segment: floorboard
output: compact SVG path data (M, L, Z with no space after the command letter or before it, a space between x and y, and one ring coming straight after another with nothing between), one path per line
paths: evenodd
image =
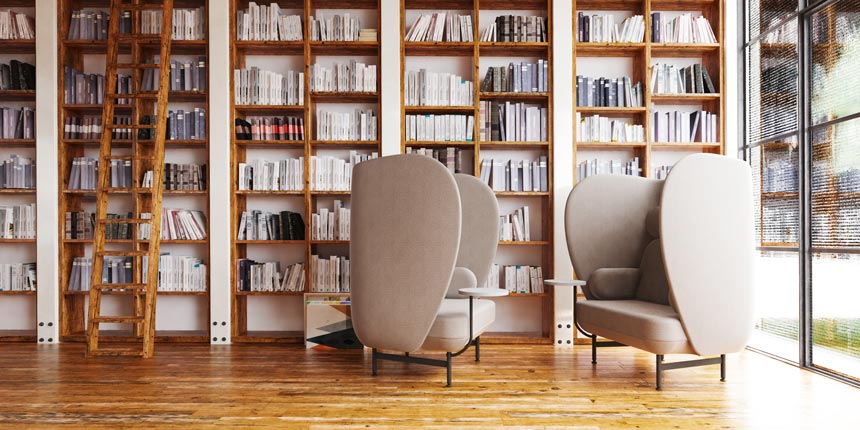
M849 405L860 405L858 389L751 352L728 356L728 382L720 383L718 366L666 371L663 392L654 391L654 356L629 348L601 349L598 364L592 367L588 345L567 350L544 346L484 345L480 364L465 355L455 360L454 387L444 388L445 369L382 361L379 376L371 378L369 353L358 351L308 351L296 346L258 345L209 346L189 344L158 345L154 359L108 358L84 359L82 345L39 346L30 344L3 344L0 349L0 429L206 429L217 428L254 429L277 428L300 429L523 429L858 429L860 417Z

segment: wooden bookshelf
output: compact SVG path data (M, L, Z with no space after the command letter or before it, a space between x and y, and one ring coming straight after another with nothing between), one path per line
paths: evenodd
M532 224L532 236L539 238L528 242L500 242L496 262L501 266L518 264L542 267L545 280L553 274L553 121L552 0L527 0L516 2L508 0L488 0L428 2L417 0L401 0L401 41L418 15L444 11L472 15L473 42L403 42L401 52L401 153L408 148L433 148L456 147L472 155L472 163L467 170L479 177L482 154L490 154L488 158L535 159L539 156L547 156L548 192L532 192L496 191L502 214L512 213L514 207L531 206L531 218L541 220L538 232ZM467 106L407 106L405 98L405 78L408 71L426 68L429 72L462 74L458 71L446 70L445 65L433 64L421 58L426 56L455 57L451 60L464 63L469 72L462 77L474 83L474 104ZM547 108L548 141L543 142L484 141L480 139L480 102L485 100L520 102ZM549 62L548 91L540 93L500 92L480 92L480 85L486 72L480 64L497 66L503 63L525 61L531 63L543 58ZM405 123L407 114L466 114L475 117L472 141L460 142L406 141ZM480 37L484 29L492 23L496 14L538 16L546 18L548 42L481 42ZM481 338L488 343L524 343L547 344L552 343L552 295L541 293L537 294L515 294L499 300L516 300L514 306L540 306L540 330L519 332L487 332ZM518 316L497 313L496 319L510 321ZM535 303L520 302L524 298L531 298Z
M67 291L73 259L90 255L92 251L92 239L65 239L65 212L94 211L95 190L68 190L70 163L74 157L98 157L99 139L64 139L62 134L65 117L94 116L101 118L102 105L67 104L64 98L64 66L71 66L82 72L104 74L106 70L94 68L91 64L101 64L106 60L107 44L105 40L67 40L72 10L94 8L109 11L110 0L63 0L58 3L58 31L59 47L58 94L60 139L58 152L59 204L60 223L58 227L59 257L59 274L60 340L80 342L85 341L88 291ZM184 330L156 330L156 340L163 342L209 342L209 294L211 282L209 275L210 254L208 217L210 213L208 189L197 191L164 190L164 208L188 208L204 212L207 216L207 240L161 240L162 251L178 256L186 255L198 258L207 266L207 286L205 291L183 292L158 291L158 297L184 297L180 299L160 299L158 313L168 312L174 300L193 300L194 306L206 310L197 313L199 320L189 324L199 328ZM174 40L171 44L171 55L185 60L207 57L207 91L170 91L169 96L169 109L173 110L200 107L205 109L207 114L207 139L195 140L165 140L165 162L199 164L209 166L209 106L208 81L209 51L208 40ZM109 208L109 212L131 213L137 219L151 198L140 187L143 174L150 168L142 161L132 165L133 187L112 190L111 204L121 201L123 208ZM154 140L139 138L134 131L133 136L125 142L114 140L114 149L121 148L123 155L136 154L140 157L152 156ZM129 44L120 46L120 55L125 54L131 63L143 63L146 57L159 53L159 38L154 34L152 44L144 44L134 53ZM175 0L174 8L209 8L208 0ZM135 111L140 115L153 114L154 100L141 99ZM106 292L124 303L130 303L129 292ZM116 105L117 115L132 115L132 105ZM137 241L136 237L124 240L108 240L107 244L131 244ZM208 14L205 26L208 35Z
M0 307L3 311L0 317L0 342L15 342L20 341L35 342L37 338L36 291L7 291L0 291ZM16 239L0 239L0 260L4 263L36 263L36 239ZM2 39L0 43L0 55L4 56L3 63L9 64L10 60L16 60L36 66L36 48L35 39ZM0 159L7 159L14 154L33 159L35 169L36 156L36 139L0 139ZM27 106L35 111L36 90L0 90L0 107L16 109ZM36 203L36 188L30 189L0 189L0 206L16 206ZM0 10L9 10L35 18L35 0L0 0ZM29 310L22 312L8 312L13 309ZM31 315L29 319L23 315Z
M573 164L575 181L578 164L585 159L604 158L609 150L618 155L611 157L624 162L635 157L639 157L642 176L651 178L658 159L676 161L686 153L697 152L725 154L726 124L725 91L725 48L724 44L725 22L724 2L713 0L574 0L573 16L574 58L574 76L584 74L576 69L581 60L584 65L593 58L627 58L632 65L629 75L633 84L641 81L643 85L643 108L615 107L574 107L574 120L577 112L583 117L597 115L613 118L627 118L631 123L644 125L645 141L628 143L612 142L584 142L576 138L574 129L574 155ZM675 142L658 142L651 138L654 111L696 109L718 114L718 141L681 143ZM643 43L589 43L577 42L577 12L610 13L622 13L626 15L643 15L645 19L645 33ZM651 69L656 59L671 64L698 60L708 71L719 93L713 94L653 94L650 82ZM707 18L719 43L712 44L670 43L651 43L651 12L687 13L700 14ZM610 77L625 75L607 67L603 76ZM596 79L602 75L585 74ZM623 19L616 18L616 23L620 26Z
M319 106L341 105L373 110L377 115L377 127L381 111L380 97L381 79L380 43L376 41L310 41L309 17L322 13L326 16L348 12L362 14L361 27L379 29L380 9L378 0L277 0L283 14L298 14L302 16L303 41L240 41L237 36L236 16L238 11L247 9L249 0L230 0L231 64L233 70L259 65L260 69L282 73L288 70L304 72L304 101L299 105L239 105L231 98L231 125L238 118L257 116L302 116L304 120L304 139L296 141L266 140L239 140L233 132L231 138L231 272L230 287L231 295L232 341L240 343L269 343L300 344L304 342L303 327L291 327L275 329L258 329L249 324L249 317L258 301L275 300L289 300L289 309L302 312L304 292L274 292L238 291L236 260L249 257L260 262L279 261L283 272L286 264L305 263L305 291L309 291L312 277L310 263L312 254L348 256L349 241L311 241L311 215L321 203L329 207L334 199L341 199L348 208L350 191L310 191L310 157L319 154L343 157L351 149L361 153L380 152L380 141L332 141L316 139L316 117ZM360 57L368 64L377 66L377 92L310 92L310 69L319 58L328 59L336 57L338 62L348 62L351 58ZM262 191L238 190L238 164L257 159L277 160L304 157L304 189L300 191ZM237 234L242 212L260 208L272 211L288 210L301 213L305 224L305 240L237 240ZM275 255L280 252L281 257L259 259L256 255ZM370 16L375 23L368 23L364 16ZM229 88L234 89L233 72ZM278 61L289 61L289 67ZM304 318L299 314L293 320ZM268 68L264 64L276 64ZM267 5L271 2L256 3Z

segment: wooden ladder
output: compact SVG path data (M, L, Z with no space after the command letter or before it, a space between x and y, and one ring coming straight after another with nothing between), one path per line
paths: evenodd
M162 4L144 3L140 0L111 0L107 47L105 91L99 157L98 183L96 190L96 209L93 246L92 272L88 315L87 356L129 356L152 357L154 350L156 295L161 232L164 150L166 131L173 6L173 0L163 0ZM142 342L139 349L137 345L109 348L99 348L99 326L103 323L132 325L132 335L128 340L135 344ZM133 299L133 316L106 316L101 314L102 296L105 290L129 292ZM105 257L122 257L131 260L132 282L114 283L102 277ZM109 198L116 190L133 197L135 209L133 218L120 219L107 217ZM132 232L131 249L119 250L105 250L106 234L109 225L124 225ZM110 164L113 159L131 163L132 171L131 188L110 188ZM141 34L141 16L143 10L161 10L161 34ZM158 69L158 91L141 91L143 69ZM119 94L117 83L117 70L132 70L128 94ZM115 107L117 103L131 108L131 124L118 124L115 120ZM126 134L122 147L127 148L131 140L131 155L113 155L114 141L120 134ZM133 19L131 33L120 33L120 20L123 12L130 12ZM131 59L130 63L119 63L119 48L130 48ZM143 169L152 170L151 186L144 187L140 183ZM142 111L152 112L153 101L156 120L141 122ZM144 62L143 54L159 53L157 64ZM155 134L147 136L145 144L138 142L142 132L154 129ZM148 237L140 238L143 226L149 227Z

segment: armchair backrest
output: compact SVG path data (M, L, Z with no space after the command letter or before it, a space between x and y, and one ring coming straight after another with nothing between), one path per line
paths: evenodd
M475 176L464 174L454 174L459 191L462 210L462 224L460 244L456 266L468 268L476 277L478 286L482 286L488 278L497 250L499 233L499 211L498 202L492 190L488 186ZM448 291L448 297L459 297L459 293Z
M411 353L422 345L435 319L451 279L460 246L461 208L458 188L453 175L438 161L420 155L394 155L360 163L354 168L352 183L350 258L353 326L360 341L366 346Z
M600 268L632 268L639 267L645 247L653 240L646 227L646 217L650 209L658 206L663 185L663 181L620 175L598 175L587 178L575 186L567 201L565 213L565 228L568 247L575 273L578 279L587 280L592 272ZM594 298L585 286L584 291L587 298Z
M700 355L721 354L741 350L747 343L753 324L753 312L754 228L752 188L750 168L744 161L708 154L696 154L684 158L673 167L665 182L661 204L660 229L664 260L672 298L692 347Z

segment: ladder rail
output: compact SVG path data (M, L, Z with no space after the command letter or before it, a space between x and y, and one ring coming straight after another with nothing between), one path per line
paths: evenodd
M154 353L156 293L160 247L164 161L169 83L169 67L172 30L173 0L163 0L159 56L159 86L157 90L155 135L152 157L139 157L137 144L133 144L131 160L133 164L133 172L138 170L140 159L152 159L152 188L149 194L150 229L148 239L140 239L142 195L134 195L135 221L126 224L131 226L133 251L126 251L132 259L133 284L142 284L142 272L146 270L147 281L142 295L138 289L133 290L134 312L133 318L101 316L101 300L103 288L95 286L102 284L102 274L105 256L123 254L116 251L105 251L105 233L108 226L117 222L106 221L110 191L109 167L104 162L112 158L113 128L131 128L131 141L137 142L139 136L141 103L152 102L153 98L134 97L141 93L141 68L133 69L129 101L132 105L132 119L130 127L114 127L115 104L122 98L117 88L118 57L120 44L131 40L132 62L140 64L142 60L139 42L153 36L140 34L140 14L143 9L154 9L153 5L142 5L140 0L135 0L130 4L124 4L122 0L111 0L106 62L105 97L103 102L102 123L106 125L100 138L99 158L100 164L96 193L96 221L93 235L91 284L87 326L87 356L132 356L151 357ZM121 350L99 350L99 323L122 322L133 324L135 337L142 337L142 350L138 352ZM119 38L119 22L122 10L132 10L133 21L132 36ZM147 267L143 267L144 256L147 260Z

